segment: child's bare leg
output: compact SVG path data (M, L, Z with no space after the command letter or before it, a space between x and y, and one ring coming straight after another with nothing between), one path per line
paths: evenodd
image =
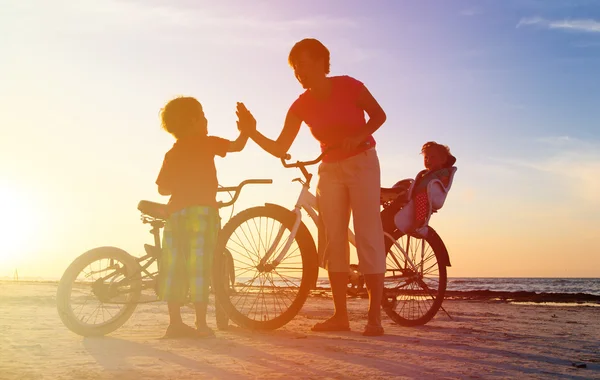
M167 303L170 320L170 325L177 324L182 324L181 311L181 304L178 302L171 302L171 301Z
M207 337L214 336L214 331L207 325L206 321L206 317L208 302L198 302L194 304L196 313L196 326L197 330L201 337Z
M205 328L207 327L206 318L207 307L207 303L205 302L198 302L194 304L196 315L196 326L198 329Z
M197 331L191 327L183 323L181 315L181 308L182 304L179 302L171 301L167 302L169 312L170 322L166 332L163 338L195 338L199 337Z

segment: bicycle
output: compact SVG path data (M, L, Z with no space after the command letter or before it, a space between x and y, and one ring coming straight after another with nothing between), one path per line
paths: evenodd
M216 249L215 262L227 259L234 274L227 278L214 274L216 298L231 320L241 327L259 330L273 330L285 325L301 310L311 290L315 289L319 270L317 250L312 236L302 219L302 209L319 227L316 197L309 191L312 177L305 167L319 163L327 152L323 152L316 160L288 164L289 155L280 159L285 168L298 168L304 176L292 180L303 185L293 210L271 203L243 210L228 221L221 231ZM399 181L400 187L381 190L394 195L393 201L382 202L386 256L385 292L382 307L389 317L400 325L413 326L425 324L433 318L442 305L447 283L447 268L450 264L448 252L442 240L433 228L426 226L407 234L396 229L393 219L396 210L407 203L414 182L410 180ZM355 246L354 233L348 228L348 241Z
M143 291L148 290L156 296L158 292L158 275L160 268L161 241L160 230L166 223L164 204L141 200L138 205L138 209L142 214L141 219L143 224L150 224L154 241L154 245L144 244L145 256L136 257L119 248L108 246L94 248L82 254L72 262L61 277L57 291L57 307L60 318L67 328L81 336L101 336L113 332L124 324L134 312L138 304L159 301L155 299L148 301L140 301ZM243 187L249 184L269 184L273 181L269 179L252 179L243 181L238 186L218 188L218 192L235 192L230 201L217 203L219 208L231 206L236 202ZM227 327L229 319L216 301L217 328L222 329ZM228 267L222 267L219 276L227 277ZM81 305L75 307L74 302L82 301ZM97 301L97 307L87 303ZM156 262L156 270L149 268ZM220 260L222 266L227 260Z

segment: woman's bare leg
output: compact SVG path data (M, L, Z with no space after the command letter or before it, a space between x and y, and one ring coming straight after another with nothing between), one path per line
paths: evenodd
M381 326L381 306L383 294L384 282L384 273L380 274L365 274L364 276L368 294L369 298L368 320L368 324L374 326Z

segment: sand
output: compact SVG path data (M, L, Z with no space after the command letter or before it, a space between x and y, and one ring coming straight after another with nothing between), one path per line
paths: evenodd
M127 323L116 331L102 338L84 338L69 331L59 319L56 308L56 283L0 283L0 379L200 379L204 378L243 379L259 378L340 379L434 378L438 379L549 378L600 379L600 308L591 306L514 304L496 301L467 301L447 300L444 304L452 319L441 311L425 326L409 328L398 326L384 315L385 336L379 337L363 337L360 333L365 322L366 300L359 298L348 298L350 314L352 332L318 333L310 332L310 326L331 313L331 299L312 296L296 318L278 330L266 332L252 332L233 326L227 331L217 331L216 338L201 340L160 340L168 322L166 305L160 302L140 305ZM194 317L191 308L184 308L184 319L193 324ZM215 327L214 310L210 308L209 323Z

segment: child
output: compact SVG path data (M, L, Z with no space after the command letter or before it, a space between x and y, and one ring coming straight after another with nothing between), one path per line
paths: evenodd
M212 268L213 252L220 227L220 219L217 208L216 195L218 184L214 159L216 155L223 157L229 152L239 152L245 147L248 137L241 134L234 142L218 137L208 136L207 123L201 104L193 97L178 97L168 102L160 113L162 127L176 138L174 145L166 154L156 182L160 195L171 195L167 207L169 214L165 226L159 276L159 296L161 300L167 300L170 322L164 338L193 337L212 337L215 333L206 325L206 313L208 301L208 292ZM196 316L196 329L184 324L181 317L180 309L186 299L188 291L195 308Z
M423 154L425 170L421 171L416 177L412 192L412 197L415 203L415 225L417 228L422 226L429 214L429 201L427 191L427 186L432 180L437 179L441 181L445 188L448 186L451 174L450 169L456 161L455 157L451 155L450 150L447 146L439 144L435 142L428 142L423 145L421 152Z

